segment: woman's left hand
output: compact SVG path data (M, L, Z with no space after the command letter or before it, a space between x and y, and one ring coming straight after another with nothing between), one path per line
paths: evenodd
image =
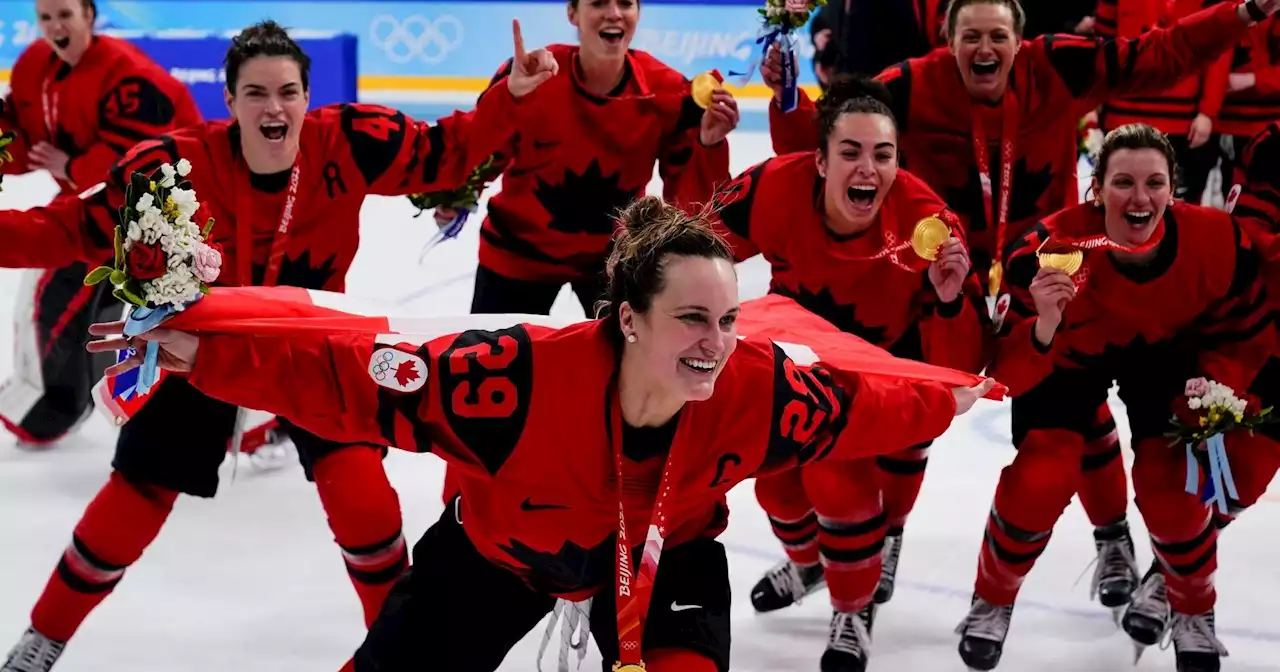
M970 269L970 261L965 246L958 238L949 238L940 248L938 257L928 268L929 278L941 303L950 303L959 297Z
M739 122L739 113L738 104L732 94L722 88L717 88L712 94L711 104L707 108L703 114L700 132L700 141L703 146L709 147L717 144L724 140L731 131L735 129Z
M962 415L971 410L978 400L984 397L994 388L996 381L992 378L985 378L982 382L975 386L971 387L960 387L951 389L956 402L956 416Z
M67 168L69 163L69 154L46 142L40 142L31 148L29 154L29 161L32 167L38 169L44 169L51 173L55 178L64 181L68 180Z
M199 337L191 333L163 328L157 328L130 338L110 338L88 342L86 349L92 353L118 351L132 348L136 351L127 359L106 369L103 375L116 376L142 365L145 355L146 343L155 341L159 346L159 368L181 373L190 372L194 366L199 346ZM95 336L123 336L125 321L90 324L89 333Z

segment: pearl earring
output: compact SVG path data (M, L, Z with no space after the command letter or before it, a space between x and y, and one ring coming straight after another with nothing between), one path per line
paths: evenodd
M629 334L626 338L627 342L630 343L634 343L638 340L635 334Z

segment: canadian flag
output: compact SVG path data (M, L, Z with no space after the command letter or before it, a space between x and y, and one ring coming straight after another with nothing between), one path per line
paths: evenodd
M379 385L403 392L417 391L426 383L427 365L420 357L393 346L404 344L418 345L442 336L470 330L495 330L523 323L559 328L582 320L541 315L509 314L432 317L392 317L395 309L379 302L343 294L289 287L219 287L200 301L165 322L164 327L198 333L244 334L284 336L309 334L373 334L378 346L370 358L368 373ZM894 357L885 350L840 330L787 297L771 295L744 302L737 323L739 336L771 339L799 365L821 364L838 372L941 382L959 387L978 385L983 377L952 369ZM148 398L132 394L132 387L110 377L99 384L98 399L116 425L128 419ZM1001 401L1008 390L998 383L986 398ZM127 396L127 407L120 402Z

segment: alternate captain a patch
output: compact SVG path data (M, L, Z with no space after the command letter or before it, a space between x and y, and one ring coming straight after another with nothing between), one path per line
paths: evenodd
M370 375L378 385L401 392L414 392L422 388L426 381L428 371L425 361L417 355L392 348L384 348L376 349L371 358L368 370Z

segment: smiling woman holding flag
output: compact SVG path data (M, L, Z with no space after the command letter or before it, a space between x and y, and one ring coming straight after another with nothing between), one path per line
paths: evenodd
M739 304L732 252L703 219L646 196L620 215L624 227L608 265L610 311L605 318L558 329L515 323L511 316L474 316L460 321L507 328L416 334L413 324L387 318L358 317L257 290L220 290L149 334L94 343L97 352L155 341L161 348L161 366L188 374L192 386L226 402L270 410L336 440L374 442L441 455L457 472L462 492L415 548L414 559L346 670L356 672L420 670L424 663L454 672L488 672L499 668L509 649L550 612L567 617L559 666L566 671L571 634L579 626L594 635L607 671L720 672L730 669L729 570L718 536L727 524L726 492L746 478L824 459L842 460L895 450L935 438L983 395L1000 396L990 379L893 358L774 296L752 321ZM121 334L120 323L95 326L97 335ZM135 357L115 368L119 372L137 364ZM845 364L814 364L833 357Z
M367 194L403 195L414 191L456 188L509 137L527 97L558 71L546 50L525 51L518 24L512 26L516 68L469 113L456 113L435 123L417 122L397 110L355 103L321 107L309 112L309 58L278 24L268 21L245 29L233 41L226 59L226 102L234 118L195 126L136 145L111 169L105 183L27 211L0 211L0 267L57 268L79 260L96 264L112 257L117 226L142 223L118 221L135 176L142 178L132 198L147 190L152 170L165 163L185 172L214 222L208 241L220 249L218 285L289 285L341 292L358 245L359 213ZM49 670L90 612L108 596L160 532L180 494L212 498L218 489L218 469L237 434L238 409L203 395L177 376L160 381L137 414L121 427L109 480L88 506L31 614L31 625L12 655L36 672ZM380 444L341 443L286 424L308 478L313 480L368 622L407 563L398 499L382 468ZM132 246L129 259L136 279L165 276L166 257L156 240Z

